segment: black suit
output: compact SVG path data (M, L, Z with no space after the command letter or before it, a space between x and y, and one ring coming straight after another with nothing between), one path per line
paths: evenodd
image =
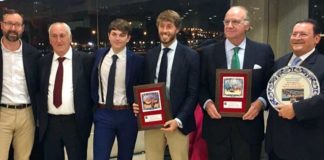
M264 135L264 123L262 110L254 120L243 121L241 118L233 118L223 117L219 120L211 119L205 110L204 112L203 127L203 136L208 145L209 158L212 159L221 158L219 157L213 157L214 153L218 152L213 146L217 143L222 143L233 131L233 127L241 139L251 145L260 145ZM267 45L259 43L246 39L246 45L244 57L243 69L252 69L252 75L251 102L255 101L260 96L266 99L265 90L273 63L274 56L271 47ZM199 99L201 106L209 99L215 102L215 85L216 69L227 69L227 62L225 48L225 40L223 42L211 45L207 47L202 51L201 58L201 87ZM253 69L254 67L256 64L262 67L259 69Z
M315 50L311 55L302 62L301 66L305 67L313 72L319 81L321 91L319 95L294 103L293 106L296 116L291 120L284 119L278 116L278 112L271 107L269 110L269 114L267 126L266 141L266 151L269 153L275 154L278 158L288 160L320 160L324 159L324 93L324 69L323 71L324 56ZM274 68L274 72L287 65L293 53L289 53L276 61Z
M178 128L182 133L186 135L196 128L195 123L194 114L194 110L197 104L198 93L199 77L199 57L197 53L193 50L189 48L184 46L178 42L175 52L171 74L170 93L171 110L174 118L178 118L182 121L183 128ZM148 52L145 58L145 70L144 68L145 83L154 83L156 73L156 69L157 63L161 49L161 46L154 48Z
M88 136L89 138L93 117L93 104L91 99L90 90L90 79L91 69L93 62L93 56L77 51L73 51L72 58L72 75L73 85L74 107L75 113L74 118L76 123L76 127L81 139L80 139L82 146L81 146L84 158L86 158L87 146ZM50 74L57 74L55 73L50 73L52 64L53 54L49 54L40 59L39 65L40 69L40 92L38 101L39 107L39 114L40 136L40 141L43 141L48 133L48 124L49 120L48 109L48 92L49 80Z

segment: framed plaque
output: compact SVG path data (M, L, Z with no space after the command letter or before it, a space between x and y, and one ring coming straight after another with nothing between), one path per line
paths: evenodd
M252 70L248 69L240 70L216 69L216 88L215 93L216 97L215 101L217 109L220 114L225 117L242 117L248 110L251 104L251 80Z
M165 83L157 83L155 84L151 84L134 86L134 97L135 101L139 106L139 113L137 117L138 121L138 126L139 130L143 130L157 128L162 128L164 123L169 120L172 119L172 115L170 111L170 104L166 97L166 91Z
M273 74L268 83L267 88L267 96L269 101L273 108L277 110L277 106L280 104L285 104L297 102L301 100L307 99L311 97L320 93L320 85L318 80L312 72L306 68L301 66L287 66L280 69Z

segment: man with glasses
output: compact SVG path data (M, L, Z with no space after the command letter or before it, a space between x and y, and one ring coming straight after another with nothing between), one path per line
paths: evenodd
M207 143L208 153L209 159L226 160L230 159L235 160L260 160L261 145L264 135L264 122L262 109L266 106L266 96L265 91L274 61L273 51L269 45L258 43L251 40L246 37L246 33L250 28L248 12L243 6L234 6L229 9L224 18L224 31L226 40L216 44L213 44L203 49L201 56L201 78L200 82L201 86L199 101L205 112L203 123L203 136ZM244 114L242 118L236 118L222 117L216 108L215 103L215 87L216 69L252 69L252 72L251 105L248 111Z
M294 25L292 33L290 37L290 44L292 52L285 55L277 60L274 66L274 71L286 66L297 65L303 66L312 71L319 81L321 93L311 98L302 100L284 105L278 105L279 112L270 107L267 126L266 141L266 150L269 155L270 160L317 160L324 159L324 111L324 69L323 71L324 56L315 48L321 39L320 36L321 31L317 22L312 19L299 21ZM295 63L297 59L299 62Z
M0 159L4 160L8 159L8 154L11 143L14 150L14 159L21 160L29 160L34 141L35 125L36 107L35 103L36 99L37 83L37 61L40 55L36 49L20 39L24 30L23 17L18 11L10 9L5 9L1 21L1 28L3 35L1 39L0 62L0 94L1 92L0 101Z

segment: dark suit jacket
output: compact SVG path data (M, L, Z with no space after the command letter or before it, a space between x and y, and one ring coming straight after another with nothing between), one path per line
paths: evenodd
M38 84L37 77L38 71L37 62L41 55L37 49L23 41L22 46L23 63L26 81L27 85L28 93L29 94L33 109L34 117L35 121L37 119L37 115L36 110L37 110L36 101L36 96L38 88ZM2 95L3 75L3 58L2 51L0 48L0 92ZM0 96L0 103L1 101L1 94Z
M302 62L301 66L305 67L313 72L319 81L321 90L320 94L311 98L299 101L293 104L296 115L292 120L283 119L278 116L278 112L271 107L270 106L267 126L266 141L266 151L268 152L274 151L279 158L293 160L317 160L324 159L324 88L324 72L323 68L324 60L324 56L317 51L316 51ZM275 71L287 65L293 53L289 53L276 61L274 68Z
M196 128L195 123L194 114L194 110L197 104L199 83L199 55L193 50L185 46L178 42L176 49L171 72L170 95L171 110L174 118L178 118L182 121L183 128L178 128L183 134L187 134ZM145 58L145 70L144 75L145 83L154 83L154 80L156 72L156 68L159 55L161 50L161 46L154 48L148 52Z
M90 76L91 68L93 64L93 56L88 54L76 51L73 51L72 60L72 77L73 81L74 103L75 115L77 127L82 138L86 142L90 134L93 116L93 104L91 99L90 90ZM47 129L48 115L48 102L47 104L48 96L48 90L49 80L53 56L53 54L48 54L43 57L39 60L40 76L40 89L38 101L39 107L39 111L40 137L41 141ZM55 72L51 74L56 74Z
M259 43L246 39L246 45L243 65L243 69L252 69L252 74L251 102L255 101L258 97L262 96L266 99L265 91L274 61L273 51L269 45ZM243 120L236 118L231 118L223 117L219 120L215 120L211 119L207 112L204 110L205 115L203 122L203 137L207 140L212 139L219 142L229 135L233 123L233 119L237 119L237 126L239 127L240 133L250 144L260 144L264 136L264 123L262 110L254 120L243 121ZM201 56L201 87L199 99L201 106L209 99L215 101L215 85L216 69L227 69L227 64L225 48L225 40L220 43L211 45L203 49ZM263 68L260 69L253 69L253 68L255 64L257 64Z
M126 56L126 81L125 79L126 87L126 91L127 101L130 106L134 101L133 90L133 86L136 85L140 84L141 78L140 80L143 70L143 57L139 55L137 55L133 52L127 49ZM110 50L107 48L102 48L97 51L94 65L92 69L91 78L91 93L92 99L95 104L97 104L99 100L98 90L99 88L98 79L98 68L102 60L108 52Z

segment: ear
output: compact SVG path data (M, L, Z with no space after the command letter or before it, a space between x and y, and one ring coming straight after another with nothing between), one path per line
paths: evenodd
M321 39L320 34L316 34L318 35L315 35L314 39L315 37L315 44L318 44L319 43Z

